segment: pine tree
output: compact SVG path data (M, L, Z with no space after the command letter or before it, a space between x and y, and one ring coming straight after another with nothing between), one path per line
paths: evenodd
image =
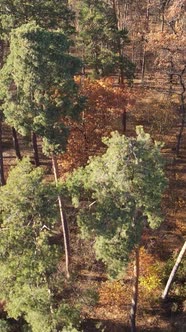
M110 139L104 139L104 143L109 147L103 156L98 156L90 159L89 164L84 168L78 169L68 180L66 184L71 194L73 202L79 208L78 215L78 223L84 236L93 236L95 239L95 251L98 258L105 262L111 275L116 276L123 272L128 261L130 253L134 250L136 257L135 262L134 291L131 312L131 331L136 331L135 320L137 306L138 294L139 262L139 250L141 238L144 226L148 224L150 228L155 228L159 226L162 220L161 211L161 202L163 191L166 185L166 181L163 169L164 162L160 152L160 145L151 139L149 134L144 133L143 129L140 125L137 129L137 138L130 138L114 133ZM79 204L83 199L83 208Z
M96 76L107 76L111 74L118 74L124 76L128 79L132 79L134 75L134 66L128 57L124 53L124 46L129 43L128 32L126 29L119 29L115 10L113 6L106 1L86 0L81 0L79 3L79 23L78 27L79 31L79 45L80 55L82 52L82 57L86 65L92 68Z
M29 0L25 1L19 0L0 0L0 9L1 7L0 16L0 28L2 33L4 37L9 35L10 31L22 25L34 20L37 24L44 28L49 29L55 29L60 28L64 31L66 35L74 32L73 22L74 18L74 14L71 10L68 5L68 0L57 1L55 0L42 0L38 1L34 0Z
M79 321L79 315L76 308L72 308L64 301L59 301L58 288L54 281L62 251L61 244L56 244L51 240L56 233L57 218L58 214L57 199L57 191L54 184L47 184L43 179L44 174L42 168L34 168L31 164L28 159L23 159L16 167L12 169L7 180L7 184L0 188L0 263L1 267L0 272L0 286L1 300L5 299L8 316L17 319L21 317L29 324L32 332L41 332L62 331L65 326L70 328ZM65 280L61 274L61 281Z
M78 119L80 113L82 109L84 99L78 93L78 88L74 80L74 76L82 65L78 58L72 56L68 53L71 43L61 32L55 31L48 31L32 22L20 27L12 31L11 35L10 50L10 54L1 72L1 77L0 81L2 98L4 102L2 106L7 123L16 128L17 131L24 135L31 131L43 138L43 152L47 155L52 157L55 175L57 174L55 157L59 153L63 152L66 147L68 135L68 128L65 122L65 118ZM66 256L66 260L68 261L69 252L67 223L63 212L61 199L59 196L59 204L61 212L62 223L64 230L64 236ZM67 266L67 276L69 274ZM57 182L57 176L55 178Z

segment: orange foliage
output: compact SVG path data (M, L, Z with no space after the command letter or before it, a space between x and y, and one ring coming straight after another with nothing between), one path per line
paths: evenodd
M130 87L116 85L112 79L94 81L89 79L85 79L77 78L76 80L80 87L80 93L88 98L79 123L73 123L68 120L67 121L70 128L70 134L66 153L63 154L58 161L60 175L63 176L79 166L85 165L89 157L90 156L104 152L104 146L100 139L104 136L108 136L112 131L116 130L123 131L122 122L122 116L130 107L134 102L131 97Z
M122 306L123 304L130 303L131 297L131 291L132 289L131 284L127 283L122 283L118 281L108 281L106 282L101 284L99 291L99 304L104 306L109 305L115 305L118 307Z

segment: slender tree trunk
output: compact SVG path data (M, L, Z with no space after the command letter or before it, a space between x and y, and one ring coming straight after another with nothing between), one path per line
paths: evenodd
M2 186L6 184L4 173L4 169L3 156L2 139L2 114L0 114L0 185L2 185ZM2 40L0 40L0 68L4 67L3 66L4 59L5 47L5 42ZM2 103L1 100L0 103Z
M64 244L65 254L66 272L66 277L69 278L70 276L69 268L70 260L70 241L68 225L63 206L62 200L60 195L58 195L58 200L60 215L61 222L63 233ZM54 154L52 157L52 161L54 176L56 185L57 187L58 181L58 167L56 157Z
M134 281L133 290L132 303L131 307L130 318L131 332L136 332L136 315L137 311L138 295L139 276L139 247L138 245L135 249L135 253L134 270Z
M182 116L180 129L179 133L177 137L178 137L176 148L176 156L178 157L180 149L181 141L183 130L185 126L186 116L185 99L185 95L186 89L183 77L185 73L186 69L186 66L185 66L181 73L179 78L180 80L180 84L182 88L182 92L180 96L181 100L180 107L181 105L181 114Z
M34 154L34 158L36 167L38 167L40 164L39 157L38 148L37 141L37 137L35 133L33 131L32 136L32 142Z
M174 65L172 57L171 56L170 65L169 80L169 94L171 95L173 91L173 79L174 69Z
M161 32L164 32L165 22L165 14L163 9L162 16L162 21L161 28Z
M162 299L165 300L167 296L172 282L176 273L181 262L182 258L183 257L186 250L186 240L178 256L175 264L172 270L168 280L165 288L162 295Z
M125 108L122 114L122 120L123 134L126 134L126 129L127 121L126 110Z
M15 150L16 155L19 160L22 160L22 157L20 151L19 142L17 137L17 133L14 127L12 127L12 132L13 142Z
M119 84L123 85L124 83L124 73L123 62L122 60L123 56L121 42L120 38L119 36L117 42L118 46L117 44L120 59L119 70L120 71L119 75L119 79L118 80ZM112 0L112 6L114 14L115 27L119 32L119 24L117 12L117 5L116 0Z
M2 118L0 114L0 185L2 185L2 186L6 184L5 178L4 175L4 170L3 155L2 140Z
M146 60L146 51L144 48L142 61L141 76L141 82L143 83L144 82L145 74Z

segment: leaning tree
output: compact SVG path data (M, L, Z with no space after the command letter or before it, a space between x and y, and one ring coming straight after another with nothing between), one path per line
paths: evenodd
M135 254L134 275L134 288L130 318L131 322L131 332L136 331L136 325L135 320L137 307L138 295L139 265L139 255L140 243L144 226L155 228L159 226L162 220L161 211L161 203L162 195L166 185L166 180L163 169L164 163L160 151L161 147L156 141L154 144L149 134L144 133L143 129L140 125L137 129L137 138L129 138L119 135L118 132L113 133L111 138L104 139L104 143L109 147L104 155L91 158L87 166L77 170L69 177L64 186L70 194L74 204L78 208L78 223L84 236L93 236L95 239L94 246L97 257L107 264L111 276L116 276L122 272L129 259L130 254L133 250Z

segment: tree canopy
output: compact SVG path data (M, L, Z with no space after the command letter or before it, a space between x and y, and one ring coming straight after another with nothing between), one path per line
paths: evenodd
M104 143L108 146L106 153L102 156L98 156L90 159L89 163L85 168L81 168L74 172L67 182L67 186L71 193L73 201L77 207L80 206L78 216L78 223L84 235L92 235L95 239L95 250L98 258L102 259L107 265L111 273L118 274L126 264L133 248L140 243L141 235L145 224L149 224L150 227L154 228L159 226L162 219L161 214L161 202L162 196L166 183L163 167L164 162L160 152L160 146L156 141L154 144L149 134L144 133L143 128L139 126L137 129L137 138L128 138L115 132L110 139L104 139ZM83 201L83 208L81 208L81 201Z
M77 119L82 107L82 99L78 94L78 88L74 80L74 76L81 66L81 61L77 58L68 54L70 43L63 33L56 31L49 31L36 25L35 22L31 22L11 31L10 48L10 53L6 63L1 71L1 95L4 102L2 106L7 121L10 125L15 127L20 133L24 135L31 130L43 137L45 145L44 149L46 153L56 152L65 148L68 131L61 119L67 116Z
M0 231L1 235L0 240L0 261L1 265L0 276L0 282L1 300L4 299L6 303L6 309L9 316L16 319L22 316L31 328L31 331L36 332L46 331L49 332L58 330L62 331L64 326L69 326L79 321L78 312L63 301L57 303L56 298L57 288L53 280L57 271L62 249L60 245L52 242L51 237L55 234L55 230L58 219L58 212L56 204L57 196L55 186L43 182L43 172L41 168L33 168L28 159L23 159L10 173L6 185L0 189Z
M25 1L17 0L0 0L0 18L1 16L0 25L0 29L5 36L10 33L11 30L31 21L35 20L37 24L44 28L54 29L58 28L62 28L66 34L71 34L74 30L73 25L74 15L71 9L69 8L67 0L58 1L56 0L38 0L40 1L34 0Z

